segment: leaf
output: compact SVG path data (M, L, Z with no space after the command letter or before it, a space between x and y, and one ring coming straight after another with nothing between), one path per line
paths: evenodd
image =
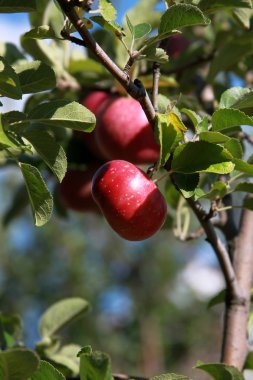
M116 37L121 38L126 35L125 34L123 27L116 22L114 21L108 21L103 18L104 17L98 16L97 16L90 17L90 21L91 20L98 24L106 30L111 33L115 35Z
M16 191L14 192L12 200L10 205L5 212L3 218L2 217L2 222L4 227L8 226L11 221L20 215L23 210L29 205L29 198L27 192L26 186L23 184L22 185L18 187Z
M65 380L65 376L54 367L49 363L41 359L39 367L36 371L28 380Z
M0 42L0 56L2 56L10 65L17 61L17 60L24 59L25 59L25 57L19 50L16 45L11 43L5 42L1 41L3 42Z
M234 190L235 191L239 191L244 192L253 193L253 183L244 182L242 183L237 184Z
M212 200L222 199L227 193L229 189L229 186L224 183L225 182L217 181L212 184L211 190L207 193L202 195L201 198L204 198Z
M2 121L2 116L0 113L0 147L5 148L11 147L16 148L17 146L7 135L3 128Z
M111 1L109 0L99 0L99 9L103 18L107 21L114 21L116 18L117 11L116 10L111 3Z
M185 198L189 198L193 196L196 188L197 188L199 181L199 174L197 173L191 174L187 174L175 173L174 175L174 179L178 187L182 193Z
M78 352L82 349L81 348L80 346L73 344L69 344L71 345L66 345L64 346L58 351L52 355L50 355L50 360L61 365L63 365L68 368L71 372L72 376L77 376L79 373L80 360L77 356Z
M207 304L208 309L221 303L225 302L226 293L226 289L221 290L218 294L217 294L209 300L208 305Z
M25 380L35 372L39 365L39 358L35 352L31 350L22 348L14 348L16 349L7 350L0 353L0 376L1 380Z
M160 24L158 28L158 33L159 35L166 32L170 32L176 29L179 29L183 27L197 25L208 25L210 22L210 20L206 18L199 8L195 6L188 4L174 4L162 15Z
M31 128L25 131L24 136L33 146L37 152L45 162L58 178L60 182L61 182L65 175L67 168L67 160L65 152L63 148L52 136L49 132L41 129Z
M51 39L62 40L62 38L58 37L52 27L48 25L43 25L36 27L27 32L23 35L23 38L38 39Z
M144 58L149 61L152 61L157 62L163 64L168 62L169 60L169 58L167 54L164 49L160 48L157 48L153 46L151 46L143 51L142 54L142 55L139 59L143 57ZM161 78L160 76L160 80L161 82Z
M18 74L20 83L21 89L24 94L40 92L54 88L56 85L56 79L55 74L52 68L44 63L40 61L31 61L33 62L26 61L22 61L14 65L14 71Z
M19 81L19 77L18 76L15 72L14 70L3 57L0 57L0 96L5 96L14 99L21 99L22 97L22 93Z
M246 29L250 29L250 22L252 15L252 9L239 8L235 8L233 11L233 14L234 18L238 23L238 24Z
M0 312L0 333L1 345L2 349L5 349L13 347L16 342L21 339L22 329L22 323L21 318L18 314L14 314L4 313Z
M133 36L135 40L138 39L142 38L151 32L151 25L147 23L140 23L142 24L135 25L133 29Z
M54 304L46 310L46 312L42 315L39 326L40 335L43 338L51 337L52 336L65 326L70 323L75 319L82 316L84 314L89 310L89 303L85 300L81 298L66 298Z
M245 114L245 113L239 110L230 108L223 108L223 109L216 110L212 116L212 122L213 130L217 131L219 130L223 130L229 128L238 126L245 125L253 126L253 119Z
M196 363L198 364L194 367L200 369L206 372L211 375L213 379L218 380L244 380L243 374L236 368L232 366L224 365L226 364L216 363L205 364L203 363Z
M20 163L20 167L23 175L28 193L33 214L34 220L36 226L41 226L45 224L50 219L52 211L53 206L53 202L52 197L43 180L37 168L29 164Z
M95 116L86 108L82 105L76 102L71 102L63 100L57 100L49 102L43 103L39 105L29 112L28 116L28 120L33 123L42 123L47 125L51 125L57 127L63 127L83 131L90 132L94 129L96 121Z
M221 95L219 107L222 108L236 108L240 109L240 107L234 106L239 102L240 104L240 102L247 94L251 93L252 98L252 102L249 106L253 105L253 91L251 91L247 88L243 88L238 86L239 87L234 87L230 88L227 90Z
M26 0L25 2L22 0L0 0L0 13L11 13L28 12L32 12L37 10L36 0Z
M134 30L134 28L133 24L132 24L130 19L126 13L126 17L125 15L126 19L127 25L132 36L133 36Z
M80 351L78 355L80 358L80 376L81 380L88 380L92 379L101 380L112 380L113 378L111 372L111 361L109 356L105 353L97 351L92 352L91 346L86 346Z
M182 108L184 109L181 109L181 112L185 113L189 118L192 122L196 130L197 125L201 122L202 119L201 118L197 113L192 110L186 108Z
M243 208L245 208L253 211L253 198L251 197L247 198L246 198L243 203Z
M174 157L172 163L172 167L173 171L178 172L186 173L203 172L211 172L221 174L225 174L229 173L234 169L234 165L231 161L231 157L221 146L217 145L204 141L198 141L196 142L190 142L181 145L176 148L174 153Z
M245 160L235 158L233 161L235 165L235 170L240 171L246 174L253 175L253 164L243 161Z
M211 2L208 0L200 0L199 4L198 2L198 7L206 13L210 13L222 10L223 9L232 9L237 7L240 8L252 8L251 0L212 0Z
M230 140L230 138L229 137L225 135L220 132L206 131L202 132L199 135L200 140L205 141L212 143L225 143L225 142Z
M227 141L226 141L224 145L223 145L226 150L229 151L234 158L241 159L243 155L243 151L241 143L238 138L231 138Z
M164 374L152 377L150 380L192 380L188 377L183 375L173 374L175 373L170 373L168 374Z

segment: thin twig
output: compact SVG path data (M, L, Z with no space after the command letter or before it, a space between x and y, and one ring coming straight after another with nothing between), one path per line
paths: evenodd
M160 63L156 62L154 62L153 67L153 80L152 97L152 103L154 108L157 113L158 110L158 95L159 87L160 69Z

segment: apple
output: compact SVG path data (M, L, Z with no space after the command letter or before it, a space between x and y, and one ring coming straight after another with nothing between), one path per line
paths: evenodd
M84 170L78 169L69 169L66 174L62 182L58 186L57 188L60 200L65 207L71 209L75 211L84 212L99 212L99 209L93 199L91 192L91 186L92 178L98 167L99 166L91 166Z
M180 57L180 56L186 49L190 44L189 40L185 38L182 34L176 34L169 37L162 43L162 46L171 59L176 59Z
M147 119L145 114L138 101L134 99L125 97L118 97L106 105L101 113L100 113L95 131L95 136L99 147L108 160L121 159L129 161L135 164L146 164L155 162L159 157L160 148L156 141L151 127Z
M100 113L104 106L114 98L114 96L104 91L93 91L84 98L82 99L81 103L93 113L96 117L98 119ZM75 131L75 136L83 143L90 153L91 153L96 157L100 159L105 160L106 158L102 153L96 141L94 131L90 133L83 132L79 131Z
M106 163L97 170L92 180L92 194L94 198L111 227L122 237L127 240L134 241L144 240L155 234L162 226L165 220L167 212L167 205L163 196L153 181L140 169L131 163L123 160L114 160Z

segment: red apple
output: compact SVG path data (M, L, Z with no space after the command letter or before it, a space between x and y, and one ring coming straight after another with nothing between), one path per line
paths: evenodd
M136 164L154 163L159 157L159 146L155 140L152 129L138 101L134 99L125 97L118 97L107 105L101 113L95 131L95 135L99 146L102 152L109 160L116 159L121 159L129 161Z
M65 207L71 209L75 211L84 212L92 211L95 212L99 212L99 209L93 199L91 192L91 184L92 178L98 167L93 166L84 170L76 169L72 169L68 170L63 180L58 187L58 191L60 199Z
M80 102L93 113L96 117L98 119L100 113L104 106L114 98L112 95L104 91L93 91ZM77 131L75 134L79 140L83 142L87 149L96 157L100 159L105 160L106 158L102 153L96 141L94 132L88 133Z
M190 44L189 40L185 38L182 34L177 34L170 36L162 45L162 46L171 59L175 59L179 58L182 53L187 49Z
M92 183L92 194L94 198L111 227L123 238L132 241L137 241L147 239L157 232L162 226L165 220L167 212L167 204L162 194L152 180L141 170L129 162L122 160L115 160L106 163L98 169L93 178Z

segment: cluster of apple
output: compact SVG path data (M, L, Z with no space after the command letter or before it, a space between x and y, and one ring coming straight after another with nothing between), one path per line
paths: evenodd
M85 170L77 169L68 170L64 179L59 187L59 194L62 201L65 206L76 211L98 211L98 206L113 229L123 238L134 241L143 240L151 236L161 228L167 213L167 207L165 199L155 184L141 169L137 168L134 164L145 164L154 163L159 157L159 146L155 140L152 129L138 101L131 98L113 95L103 91L93 91L81 103L95 114L97 121L95 130L91 133L78 132L75 138L82 142L84 148L96 157L96 161Z

